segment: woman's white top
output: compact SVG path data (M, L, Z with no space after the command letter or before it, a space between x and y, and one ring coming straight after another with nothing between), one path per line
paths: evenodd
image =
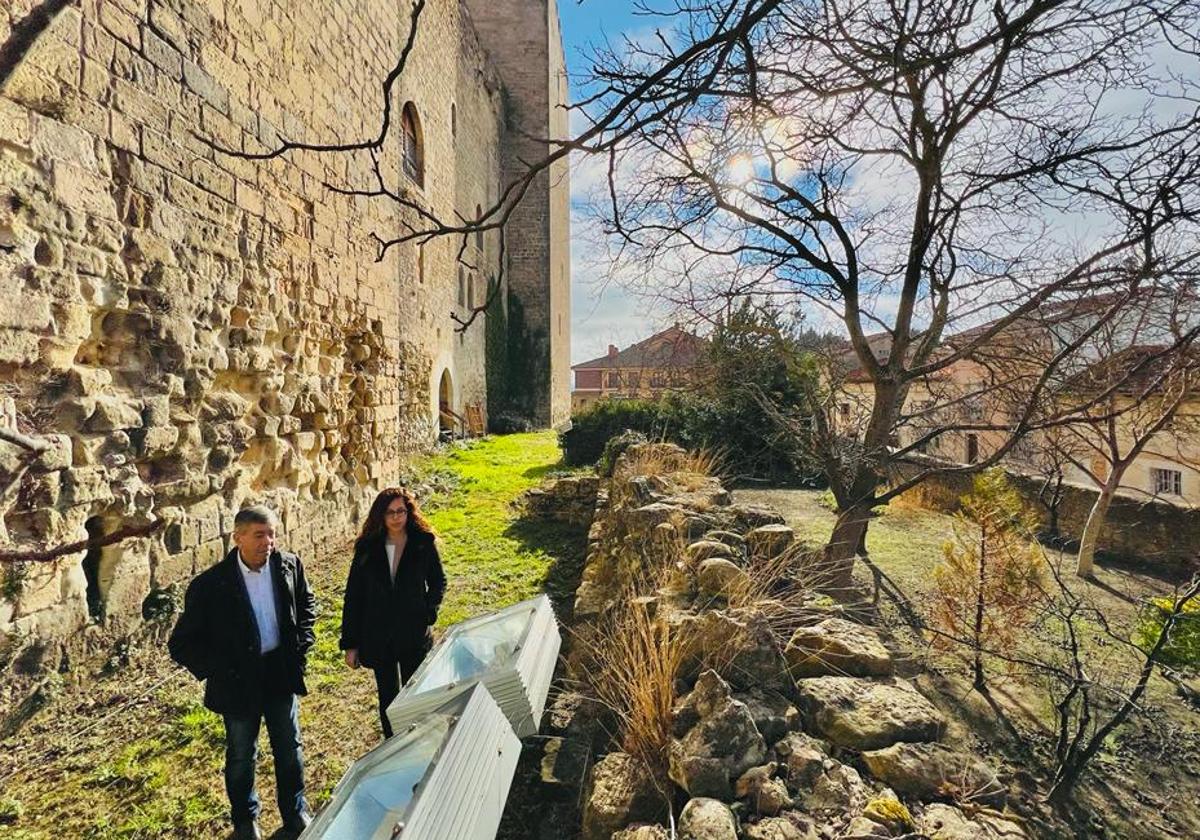
M394 581L397 570L396 545L388 540L385 544L389 565L392 580Z

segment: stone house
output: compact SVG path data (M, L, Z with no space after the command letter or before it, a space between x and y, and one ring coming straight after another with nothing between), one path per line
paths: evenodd
M893 447L910 447L914 455L970 465L990 457L1007 438L1007 431L956 429L971 424L1012 426L1023 403L1020 393L1039 369L1034 362L1051 356L1106 300L1103 296L1061 304L1038 322L1018 323L997 334L983 347L925 379L913 383L907 395L901 424L893 433ZM1116 388L1092 414L1116 414L1111 428L1107 422L1075 423L1063 428L1032 433L1010 450L1001 463L1012 472L1038 476L1053 458L1060 462L1066 485L1096 491L1109 471L1104 455L1110 435L1121 453L1129 451L1132 435L1152 421L1159 400L1171 397L1180 386L1173 380L1166 394L1150 391L1162 364L1155 361L1167 348L1162 344L1126 344L1139 338L1138 330L1121 333L1120 326L1103 344L1115 351L1101 356L1093 349L1062 374L1060 393L1073 404L1086 402ZM1152 437L1126 472L1117 494L1134 501L1156 500L1179 507L1200 509L1200 373L1192 369L1183 402L1173 421ZM850 432L867 424L872 396L870 380L855 363L846 369L834 406L834 426ZM988 323L948 337L939 352L951 352L990 327ZM867 337L877 359L886 360L891 341L885 333ZM932 430L944 430L923 444L920 439ZM1140 338L1154 337L1141 329Z
M577 412L603 399L656 399L670 390L677 390L694 382L702 375L702 364L710 342L682 329L678 323L622 350L611 344L604 356L574 365L571 369L575 374L575 387L572 393L572 412Z
M44 563L1 564L0 651L24 650L21 668L53 666L66 638L112 639L136 627L152 594L189 578L228 551L233 513L246 502L267 501L281 514L284 545L307 555L343 544L375 490L400 479L404 456L434 443L441 406L519 413L542 427L563 421L569 414L569 187L565 161L536 177L506 229L505 264L496 230L380 248L430 214L448 223L477 219L521 173L567 131L565 66L555 0L428 0L405 65L392 90L390 129L377 153L296 151L259 160L222 152L266 153L284 138L313 144L354 142L380 135L384 83L410 35L411 4L367 0L298 4L267 0L89 0L66 7L28 44L31 1L19 0L0 13L0 55L21 61L0 70L0 421L48 447L31 465L20 447L0 441L0 550L41 549L154 525L156 534ZM493 305L464 331L452 319L483 303L494 283L500 286ZM333 190L376 191L379 180L408 204Z

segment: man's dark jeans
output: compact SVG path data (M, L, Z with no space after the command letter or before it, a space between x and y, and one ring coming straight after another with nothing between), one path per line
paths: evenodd
M305 797L303 777L303 752L298 719L298 698L293 694L269 696L264 700L262 715L247 716L226 714L224 718L226 731L225 782L233 823L237 825L257 819L260 807L255 781L258 736L261 722L265 719L274 761L278 806L285 825L292 826L309 810Z

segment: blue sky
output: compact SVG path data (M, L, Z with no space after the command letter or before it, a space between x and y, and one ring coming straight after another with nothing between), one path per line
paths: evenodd
M593 237L588 237L587 220L576 213L573 222L572 260L572 364L603 355L609 342L623 347L647 336L671 320L666 313L647 315L648 302L636 299L622 289L602 285L605 278L603 262ZM559 0L558 7L569 75L572 79L573 98L578 98L577 80L587 71L586 57L589 45L600 43L606 37L617 43L623 34L643 33L654 29L655 19L635 14L632 0ZM578 169L573 175L573 185L580 185L586 180Z

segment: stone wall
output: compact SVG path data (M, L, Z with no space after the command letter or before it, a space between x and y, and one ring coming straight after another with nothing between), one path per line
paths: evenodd
M1200 509L1175 506L1159 501L1140 501L1118 495L1112 503L1099 539L1099 550L1116 556L1166 566L1185 566L1200 559ZM973 476L957 474L932 476L900 496L904 502L946 512L959 510L962 497L970 491ZM1078 540L1097 496L1096 490L1067 484L1058 512L1059 532L1067 539ZM1036 513L1043 528L1049 524L1049 511L1038 499L1042 483L1033 477L1010 473L1010 478L1031 511Z
M569 168L565 159L537 175L513 216L505 244L509 257L506 276L509 337L506 357L511 382L535 384L505 393L502 409L524 415L540 426L558 425L567 420L570 412L569 378L570 344ZM525 174L528 163L542 160L552 151L545 139L568 136L567 79L555 0L467 0L475 25L485 45L497 45L490 51L506 84L508 115L515 129L512 141L503 146L503 180L508 184Z
M432 442L441 382L449 383L454 408L486 401L483 318L460 335L449 317L460 305L458 240L395 247L380 257L373 235L391 239L414 220L390 201L335 195L324 184L374 188L368 155L297 152L260 162L216 152L209 142L254 153L273 148L281 136L307 142L343 142L377 135L382 108L381 84L408 36L409 8L386 0L339 0L309 5L267 0L84 0L60 13L0 92L0 382L17 428L52 442L51 451L25 471L14 496L0 501L1 545L42 548L162 520L168 523L157 536L42 565L8 567L0 603L0 641L39 639L28 668L52 664L56 643L83 627L100 637L124 633L140 622L143 599L215 562L229 548L233 512L245 502L267 500L281 512L285 545L310 554L346 537L375 488L398 479L404 453ZM398 133L384 144L379 165L387 185L443 219L471 218L500 193L506 105L500 78L459 0L429 0L409 62L393 93L393 126L406 102L415 106L424 149L423 184L403 174ZM468 279L482 301L482 277L499 270L497 241L482 236L464 256L478 276ZM20 0L0 15L0 44L33 3ZM9 445L0 450L0 489L16 472L21 452Z
M590 529L595 513L600 487L600 477L587 475L563 477L526 492L522 501L528 514L534 518L576 525L583 529Z
M851 618L871 611L840 606L804 586L811 562L821 554L797 542L776 511L734 504L717 479L669 470L643 475L627 452L603 489L589 537L589 552L576 603L565 683L592 700L552 704L541 782L548 795L573 796L582 784L580 837L586 840L667 840L671 823L680 837L710 840L780 840L784 838L991 837L1026 838L1017 815L1003 810L1009 795L1009 768L972 753L970 743L922 689L923 679L900 673L906 664L875 628ZM554 806L545 808L539 835L532 819L528 836L562 836L575 833L556 822ZM670 445L646 444L664 465L684 454ZM611 738L595 738L585 724L598 721ZM955 780L967 794L957 796L949 780Z

